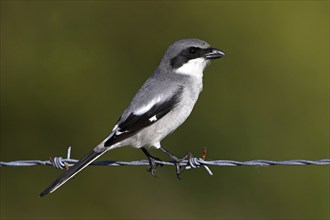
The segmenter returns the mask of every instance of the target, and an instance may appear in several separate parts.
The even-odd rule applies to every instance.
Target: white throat
[[[174,70],[175,73],[181,74],[188,75],[200,78],[204,77],[203,76],[203,71],[208,63],[210,61],[203,59],[205,58],[198,58],[190,60],[189,61],[180,67]]]

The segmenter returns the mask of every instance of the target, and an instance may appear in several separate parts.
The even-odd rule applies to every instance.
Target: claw
[[[149,172],[153,175],[152,176],[156,177],[155,174],[157,167],[158,169],[159,164],[158,164],[154,161],[160,161],[160,159],[155,157],[150,156],[148,159],[149,161],[149,166],[147,170]],[[159,165],[162,166],[162,165],[163,164]]]
[[[163,166],[162,164],[158,164],[154,161],[161,161],[160,159],[151,155],[145,148],[141,148],[144,153],[147,157],[149,162],[149,166],[147,170],[149,172],[153,175],[152,176],[156,177],[155,174],[156,170],[159,165],[162,166]]]
[[[192,153],[189,152],[187,155],[180,159],[175,156],[165,149],[161,147],[159,149],[167,155],[174,160],[174,163],[176,167],[176,174],[178,179],[181,179],[180,176],[181,173],[185,170],[188,165],[187,164],[185,165],[181,165],[181,162],[184,160],[189,160],[193,157]]]
[[[177,177],[180,181],[181,179],[181,177],[180,176],[182,172],[186,169],[187,165],[181,165],[181,162],[184,160],[188,160],[192,158],[193,157],[192,153],[189,152],[187,155],[180,159],[175,160],[176,172]]]

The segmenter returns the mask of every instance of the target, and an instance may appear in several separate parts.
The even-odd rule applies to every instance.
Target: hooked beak
[[[207,60],[217,59],[223,57],[225,54],[223,52],[218,49],[214,48],[208,48],[205,53],[204,56]]]

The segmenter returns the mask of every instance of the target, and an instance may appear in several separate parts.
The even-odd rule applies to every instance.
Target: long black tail
[[[97,151],[93,150],[91,151],[87,154],[73,166],[71,167],[65,172],[61,175],[50,185],[42,192],[40,193],[40,197],[42,197],[48,194],[53,192],[66,182],[83,169],[95,160],[104,153],[106,152],[106,148],[104,148],[104,151]]]

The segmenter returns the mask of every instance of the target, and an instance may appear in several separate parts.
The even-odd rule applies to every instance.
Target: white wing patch
[[[112,130],[113,131],[114,131],[118,128],[118,124],[116,124]]]
[[[118,130],[116,130],[115,133],[117,136],[127,132],[129,131],[125,130],[127,131],[122,131],[122,132]]]
[[[138,116],[141,115],[142,115],[150,110],[153,106],[161,101],[161,97],[159,96],[153,99],[146,105],[145,105],[133,112],[133,114]]]
[[[175,70],[175,73],[187,75],[198,77],[202,77],[203,75],[203,71],[208,63],[210,61],[208,61],[203,58],[198,58],[190,60],[188,62],[182,65],[182,66]]]
[[[125,131],[120,131],[120,126],[119,128],[118,124],[116,124],[113,129],[112,132],[116,133],[114,134],[118,136],[118,135],[128,132],[127,130]]]
[[[149,121],[152,122],[157,121],[157,118],[155,114],[153,117],[149,118]]]

